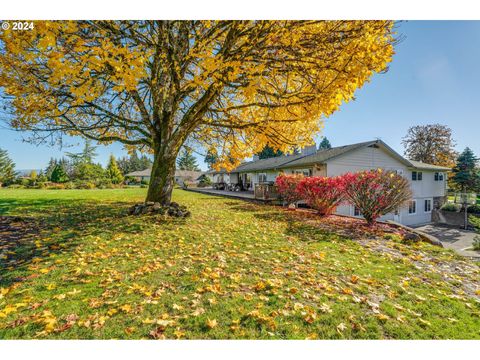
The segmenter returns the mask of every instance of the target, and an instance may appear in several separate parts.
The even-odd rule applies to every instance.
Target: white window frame
[[[258,173],[258,183],[263,183],[267,182],[267,174],[265,173]],[[264,181],[261,180],[261,176],[264,176]]]
[[[363,215],[360,210],[361,209],[358,209],[355,205],[351,205],[353,206],[353,216],[356,217],[362,217]],[[354,213],[357,211],[358,211],[358,215]]]
[[[417,201],[418,200],[414,199],[410,201],[408,205],[408,215],[416,215],[417,213]],[[413,203],[415,204],[414,209],[415,211],[414,212],[410,212],[410,204]]]
[[[421,171],[412,171],[411,176],[411,181],[422,181],[423,179],[423,172]],[[414,180],[413,175],[415,172],[415,178]]]
[[[444,180],[444,176],[443,172],[435,172],[434,175],[434,181],[438,181],[443,182]]]
[[[429,198],[428,199],[424,199],[424,212],[427,213],[431,213],[432,211],[433,199]],[[428,201],[430,204],[428,212],[426,209],[426,202]]]

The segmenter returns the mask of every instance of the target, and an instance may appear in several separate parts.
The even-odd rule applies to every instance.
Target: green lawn
[[[479,267],[458,257],[451,252],[423,243],[404,245],[398,236],[387,235],[381,238],[338,235],[342,230],[323,226],[321,219],[303,220],[302,216],[279,208],[176,190],[173,199],[189,207],[193,217],[183,220],[126,216],[128,207],[144,198],[146,189],[86,190],[10,190],[0,189],[0,216],[17,216],[34,219],[18,225],[17,238],[6,241],[6,232],[0,231],[0,338],[127,339],[153,338],[224,339],[229,338],[268,339],[382,339],[386,338],[413,339],[480,338],[480,280]]]

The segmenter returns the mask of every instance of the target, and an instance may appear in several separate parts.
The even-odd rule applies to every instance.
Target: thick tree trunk
[[[163,150],[165,151],[155,151],[150,180],[146,201],[158,202],[164,205],[169,205],[171,201],[172,192],[174,184],[176,153],[174,152],[170,152]]]

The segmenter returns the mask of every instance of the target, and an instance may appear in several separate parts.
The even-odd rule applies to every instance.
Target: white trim
[[[416,215],[417,213],[417,200],[415,199],[413,199],[409,202],[407,211],[408,215]],[[416,203],[415,204],[415,212],[410,213],[410,202]]]
[[[424,213],[430,213],[432,212],[433,202],[433,198],[427,198],[423,199],[424,201]],[[428,201],[430,202],[430,209],[429,211],[425,210],[425,202]]]

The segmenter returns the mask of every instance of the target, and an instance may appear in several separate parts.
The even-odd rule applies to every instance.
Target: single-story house
[[[199,178],[205,173],[200,171],[180,170],[176,169],[175,172],[175,182],[181,186],[183,186],[185,181],[190,182],[197,183]],[[141,171],[137,171],[126,174],[127,177],[131,177],[135,178],[135,180],[139,182],[143,180],[150,181],[151,172],[152,168],[149,168]]]
[[[355,172],[381,168],[385,170],[394,171],[404,176],[409,180],[413,194],[413,198],[409,206],[394,213],[383,216],[381,220],[393,220],[406,225],[413,225],[430,222],[432,209],[440,207],[446,200],[447,190],[447,179],[446,172],[450,171],[450,168],[423,163],[406,159],[396,152],[381,140],[375,140],[327,149],[317,150],[311,147],[303,149],[301,153],[260,160],[255,160],[243,163],[230,172],[222,171],[214,171],[206,173],[215,182],[220,178],[230,184],[241,183],[246,189],[254,189],[256,184],[267,183],[273,183],[279,174],[302,174],[306,176],[326,176],[331,177],[341,175],[348,172]],[[337,208],[337,214],[355,216],[362,216],[352,205],[342,205]]]

